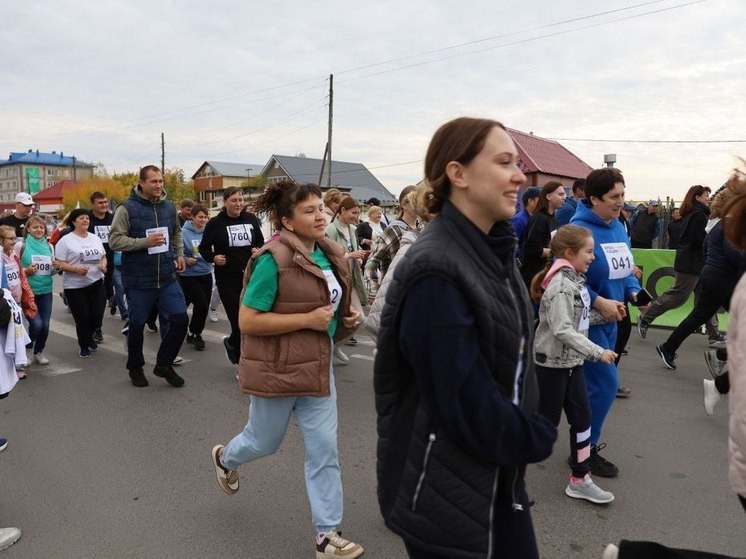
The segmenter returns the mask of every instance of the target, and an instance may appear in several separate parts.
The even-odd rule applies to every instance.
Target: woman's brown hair
[[[35,222],[39,222],[43,226],[45,231],[44,236],[46,237],[47,233],[46,228],[46,224],[43,218],[38,215],[31,215],[28,219],[25,225],[23,233],[23,237],[26,238],[30,235],[29,230],[30,225]]]
[[[592,236],[592,232],[588,229],[584,227],[569,224],[560,227],[550,241],[550,252],[557,259],[565,257],[565,251],[569,250],[571,253],[576,254],[583,248],[587,239]],[[552,259],[548,259],[547,264],[540,272],[536,274],[532,280],[530,288],[530,294],[533,301],[537,303],[539,302],[544,291],[541,286],[553,263]]]
[[[264,191],[255,201],[253,205],[253,212],[268,215],[277,230],[281,230],[284,226],[282,222],[282,218],[292,219],[295,206],[300,202],[307,200],[310,196],[317,196],[320,200],[322,196],[320,188],[314,184],[298,184],[290,180],[284,180],[276,183],[271,183],[266,186]]]
[[[342,210],[348,210],[359,206],[358,202],[349,194],[345,194],[341,196],[337,209],[333,215],[332,221],[336,220]]]
[[[505,129],[504,125],[494,120],[462,117],[450,121],[442,125],[435,133],[430,142],[425,159],[425,177],[432,190],[432,195],[426,200],[428,213],[439,214],[443,205],[449,197],[452,186],[446,172],[446,168],[449,163],[454,161],[467,166],[483,149],[487,137],[494,127]]]
[[[542,187],[539,195],[539,199],[537,205],[535,209],[535,213],[541,211],[546,211],[549,202],[548,201],[547,196],[552,193],[556,190],[562,187],[561,183],[557,181],[549,181]]]
[[[740,170],[736,169],[727,184],[727,190],[733,193],[734,197],[727,206],[724,213],[728,217],[725,220],[724,227],[726,238],[736,247],[742,250],[746,250],[746,174]],[[741,161],[746,164],[746,161]]]
[[[706,192],[709,196],[711,190],[709,187],[701,185],[694,185],[688,189],[680,208],[680,214],[682,218],[694,210],[695,198]]]

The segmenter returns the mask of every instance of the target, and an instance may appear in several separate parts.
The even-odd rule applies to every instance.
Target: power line
[[[667,0],[653,0],[647,2],[579,17],[542,25],[522,30],[493,36],[430,50],[410,55],[394,58],[379,62],[335,72],[335,76],[367,69],[413,58],[437,53],[495,40],[539,30],[554,27],[611,14],[625,11],[653,4],[661,3]]]
[[[411,64],[391,69],[384,70],[342,80],[338,83],[344,83],[356,80],[404,70],[422,66],[442,61],[479,53],[532,42],[539,40],[568,34],[616,23],[673,10],[704,2],[708,0],[694,0],[694,1],[683,3],[668,7],[632,15],[612,20],[582,26],[575,28],[518,40],[460,53]]]

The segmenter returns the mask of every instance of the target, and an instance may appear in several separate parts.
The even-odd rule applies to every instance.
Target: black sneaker
[[[230,343],[230,337],[225,335],[222,339],[227,359],[228,359],[230,363],[234,364],[238,364],[239,360],[238,355],[233,347]]]
[[[676,359],[676,354],[667,350],[662,343],[656,346],[656,350],[659,355],[667,368],[672,370],[676,370],[675,357]]]
[[[612,463],[600,456],[599,452],[606,447],[606,443],[600,443],[602,444],[592,446],[589,461],[590,470],[593,476],[609,478],[617,477],[619,472],[618,468]]]
[[[188,332],[186,336],[186,343],[194,343],[194,335]]]
[[[112,316],[114,316],[116,313],[117,312],[117,308],[115,304],[111,304],[109,308],[110,314]]]
[[[94,341],[98,343],[102,343],[104,341],[104,337],[102,332],[100,328],[94,331],[93,336]]]
[[[619,386],[616,393],[616,398],[626,398],[630,397],[631,393],[631,389],[625,387]]]
[[[97,351],[98,347],[98,346],[95,340],[93,339],[89,341],[88,348],[91,352],[93,352]]]
[[[151,322],[153,323],[146,323],[146,327],[149,332],[152,333],[156,333],[158,332],[158,328],[156,322]]]
[[[205,343],[200,334],[195,334],[193,337],[192,343],[193,343],[195,349],[199,351],[203,351],[205,348]]]
[[[154,375],[165,379],[169,384],[175,387],[180,387],[184,385],[184,379],[178,375],[171,365],[156,365],[153,370]]]
[[[132,383],[135,387],[147,387],[149,384],[147,379],[144,374],[143,369],[135,369],[129,371],[129,375],[131,379]]]

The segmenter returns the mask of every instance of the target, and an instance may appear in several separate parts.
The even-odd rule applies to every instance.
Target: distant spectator
[[[675,250],[679,248],[681,235],[683,228],[683,222],[681,218],[680,208],[674,208],[671,217],[672,218],[667,228],[668,236],[668,249]]]
[[[18,238],[23,237],[24,230],[26,222],[33,212],[35,204],[30,194],[26,192],[19,192],[15,197],[15,210],[13,213],[0,218],[0,225],[8,225],[14,227]]]
[[[650,200],[646,209],[639,210],[634,214],[630,220],[631,238],[631,244],[632,248],[652,249],[653,241],[661,235],[662,229],[660,217],[656,214],[660,203],[658,200]]]
[[[569,223],[577,208],[577,201],[585,197],[584,186],[585,188],[585,179],[578,179],[574,181],[571,191],[571,196],[567,198],[565,203],[561,208],[557,210],[555,217],[556,227],[558,228]]]
[[[193,207],[195,203],[192,199],[186,198],[180,202],[178,216],[179,224],[182,228],[186,222],[191,220],[192,216],[191,212]]]
[[[533,186],[526,189],[522,196],[523,209],[514,216],[510,221],[518,240],[518,245],[516,257],[520,259],[521,255],[521,251],[525,238],[526,229],[529,222],[536,209],[542,188]]]

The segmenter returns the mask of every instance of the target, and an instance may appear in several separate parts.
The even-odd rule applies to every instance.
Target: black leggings
[[[238,319],[240,304],[240,297],[243,286],[243,277],[238,274],[216,274],[216,282],[219,295],[231,327],[229,342],[232,348],[237,351],[240,349],[240,332],[238,324]]]
[[[87,348],[92,340],[94,331],[101,323],[105,307],[105,296],[103,280],[99,280],[88,286],[80,288],[63,289],[75,322],[78,345],[82,348]]]
[[[700,276],[701,292],[693,310],[689,314],[671,334],[663,345],[664,349],[672,353],[676,352],[689,335],[709,320],[718,310],[721,306],[728,310],[732,294],[739,279],[737,275],[706,265],[703,269]]]
[[[179,278],[185,298],[187,308],[191,303],[193,306],[192,316],[189,326],[189,332],[192,334],[201,334],[204,328],[206,322],[212,290],[212,274],[195,276],[182,276]]]
[[[589,473],[591,412],[587,389],[582,365],[571,368],[548,368],[538,365],[535,366],[540,398],[539,413],[558,427],[562,411],[564,409],[570,428],[571,467],[573,476],[577,478],[582,478]],[[584,439],[580,443],[578,434]]]

